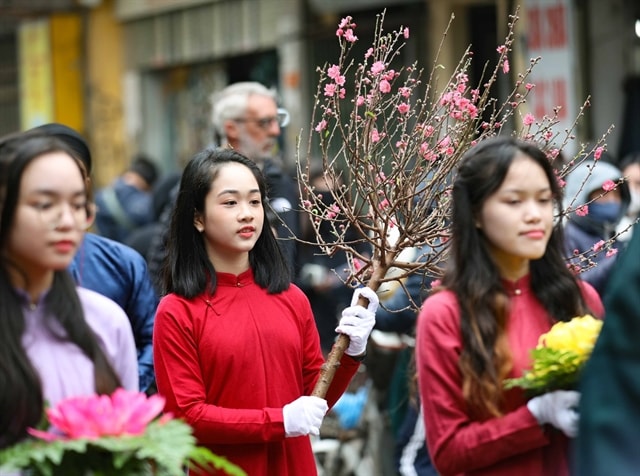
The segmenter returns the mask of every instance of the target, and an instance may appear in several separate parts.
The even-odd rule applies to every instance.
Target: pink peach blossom
[[[383,71],[385,70],[385,64],[381,61],[376,61],[371,67],[371,73],[375,75],[377,75]]]
[[[401,114],[405,114],[409,112],[410,108],[410,106],[406,103],[400,103],[397,107],[399,113]]]
[[[327,128],[327,121],[323,119],[316,125],[315,130],[315,131],[320,132]]]
[[[324,90],[324,95],[330,97],[334,96],[335,95],[337,86],[333,83],[330,83],[325,85]]]
[[[331,78],[335,80],[336,78],[340,76],[340,68],[339,66],[334,64],[330,67],[329,67],[327,71],[327,75]]]
[[[347,29],[344,33],[344,37],[346,41],[350,42],[354,43],[353,42],[357,41],[358,38],[354,34],[352,29]]]
[[[599,147],[595,149],[594,154],[594,158],[595,160],[599,160],[604,150],[604,148],[603,147]]]
[[[379,88],[382,93],[388,93],[391,91],[391,87],[390,83],[386,80],[382,80],[380,83]]]
[[[352,18],[351,16],[347,16],[347,17],[342,18],[339,24],[338,28],[343,29],[347,27],[351,24]]]
[[[588,215],[589,212],[588,207],[587,205],[583,205],[576,208],[576,215],[580,216],[584,216]]]
[[[526,126],[529,126],[533,124],[535,121],[535,117],[533,114],[529,113],[528,113],[524,116],[523,120],[523,124]]]

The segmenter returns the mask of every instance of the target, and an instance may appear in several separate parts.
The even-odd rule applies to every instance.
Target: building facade
[[[614,156],[637,146],[626,138],[637,136],[638,116],[626,106],[635,99],[640,69],[640,41],[633,29],[640,12],[635,0],[524,0],[518,5],[510,0],[353,0],[347,3],[337,0],[121,0],[12,1],[0,3],[0,134],[54,120],[79,129],[89,138],[96,158],[95,179],[99,185],[107,182],[125,167],[132,152],[142,151],[154,156],[164,170],[178,170],[194,152],[214,141],[210,125],[210,95],[233,81],[256,80],[277,90],[282,104],[292,115],[281,144],[286,163],[295,161],[297,136],[308,133],[316,86],[315,67],[338,58],[335,29],[342,16],[353,15],[365,50],[374,30],[377,14],[385,10],[387,29],[402,25],[410,27],[411,39],[402,59],[407,63],[416,61],[428,71],[453,13],[455,18],[437,59],[445,68],[452,68],[470,43],[476,65],[496,60],[495,48],[503,41],[510,14],[517,8],[519,18],[513,62],[515,72],[532,57],[542,57],[534,73],[537,90],[528,106],[536,115],[560,105],[561,127],[568,126],[588,97],[591,105],[576,132],[581,141],[596,140],[615,123],[606,141]]]

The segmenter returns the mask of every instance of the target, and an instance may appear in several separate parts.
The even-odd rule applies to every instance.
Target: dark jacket
[[[590,358],[586,365],[581,383],[580,420],[579,432],[574,451],[575,457],[573,475],[578,476],[637,476],[640,470],[640,454],[637,443],[640,439],[640,239],[640,231],[637,224],[628,247],[617,260],[604,298],[605,316],[603,327]]]
[[[296,243],[293,238],[300,237],[300,229],[298,195],[297,185],[281,166],[271,160],[268,159],[264,161],[263,172],[268,187],[267,194],[268,200],[273,211],[281,221],[276,228],[281,247],[288,261],[291,271],[295,274],[297,268]]]

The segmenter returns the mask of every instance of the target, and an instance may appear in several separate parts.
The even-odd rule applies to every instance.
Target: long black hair
[[[501,186],[514,160],[524,155],[540,166],[548,179],[558,219],[555,223],[543,257],[530,261],[530,282],[534,294],[555,320],[565,321],[588,311],[576,278],[568,268],[563,255],[563,227],[561,219],[562,190],[550,161],[543,150],[535,144],[522,141],[512,137],[500,136],[485,140],[473,147],[463,156],[453,185],[452,200],[450,259],[442,284],[456,294],[461,310],[462,349],[460,363],[463,379],[463,392],[468,401],[484,415],[499,415],[502,382],[511,367],[511,358],[506,338],[509,299],[502,283],[499,270],[488,249],[487,241],[481,229],[475,226],[485,201]]]
[[[23,311],[24,301],[14,289],[9,273],[10,269],[21,272],[6,251],[10,231],[14,223],[20,192],[21,178],[26,168],[34,159],[51,152],[65,152],[75,159],[87,185],[86,169],[75,156],[75,152],[58,139],[30,134],[17,136],[0,142],[0,448],[13,444],[26,436],[26,429],[37,425],[42,417],[44,404],[42,382],[21,343],[26,327]],[[109,395],[122,384],[98,343],[96,336],[86,321],[73,279],[66,270],[54,272],[53,283],[43,303],[46,309],[44,325],[54,333],[55,337],[75,343],[94,364],[96,392]],[[63,328],[63,335],[53,330]]]
[[[212,295],[217,287],[216,273],[213,265],[209,259],[202,234],[196,230],[194,223],[196,214],[205,214],[205,199],[221,168],[230,163],[238,163],[250,169],[258,184],[264,211],[264,225],[254,247],[249,253],[249,261],[257,284],[272,293],[277,293],[287,289],[291,281],[291,274],[285,258],[268,222],[267,213],[266,183],[262,173],[255,163],[234,150],[226,149],[208,148],[196,154],[188,163],[183,173],[175,206],[173,212],[168,241],[168,252],[164,268],[164,291],[191,298],[203,293],[207,288]]]

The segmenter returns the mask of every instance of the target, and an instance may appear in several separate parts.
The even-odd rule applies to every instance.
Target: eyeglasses
[[[62,201],[39,203],[27,205],[37,212],[41,220],[49,229],[54,230],[62,226],[65,221],[69,223],[68,214],[71,217],[70,226],[77,230],[85,230],[89,228],[90,224],[91,211],[86,203],[69,203]]]
[[[283,108],[278,108],[276,116],[267,117],[263,118],[242,118],[232,119],[236,122],[244,123],[245,122],[253,122],[257,124],[261,129],[265,130],[269,129],[274,122],[276,122],[280,128],[286,127],[290,121],[290,116],[287,110]]]

